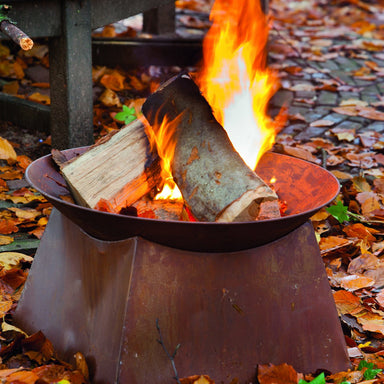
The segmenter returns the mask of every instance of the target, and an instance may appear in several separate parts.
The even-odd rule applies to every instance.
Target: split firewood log
[[[161,186],[160,165],[159,157],[150,151],[149,141],[145,133],[143,122],[136,120],[123,128],[116,133],[108,135],[81,155],[68,161],[62,161],[60,151],[54,150],[52,154],[62,173],[77,204],[88,207],[111,212],[118,213],[152,191]]]
[[[233,146],[226,132],[213,116],[211,108],[190,76],[184,74],[173,78],[164,84],[154,93],[148,97],[142,108],[143,113],[156,133],[165,117],[169,121],[178,120],[173,133],[173,138],[176,142],[174,154],[171,164],[173,177],[183,196],[185,203],[197,220],[202,221],[232,222],[237,221],[250,221],[280,217],[278,198],[275,192],[252,170],[245,163]],[[261,209],[263,205],[267,205],[266,209]]]

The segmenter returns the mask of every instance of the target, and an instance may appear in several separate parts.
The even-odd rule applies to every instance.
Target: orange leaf
[[[373,286],[375,282],[375,280],[371,278],[359,275],[350,275],[343,277],[339,280],[340,284],[341,287],[349,291],[353,291]]]
[[[36,92],[32,94],[28,97],[29,100],[43,104],[50,105],[50,98],[48,95],[44,95],[38,92]]]
[[[347,239],[335,236],[330,236],[326,237],[322,237],[319,243],[320,250],[328,250],[337,247],[350,244],[351,242]]]
[[[277,366],[271,364],[265,365],[258,365],[258,373],[257,377],[260,384],[297,384],[298,380],[298,374],[293,367],[285,363]]]
[[[371,234],[377,232],[379,232],[371,228],[369,228],[360,223],[355,223],[357,224],[353,224],[349,225],[343,229],[343,233],[344,232],[350,237],[358,238],[365,241],[369,243],[371,243],[377,239]]]
[[[113,73],[103,75],[100,81],[101,84],[105,87],[114,91],[120,91],[124,89],[125,87],[124,83],[125,79],[126,78],[117,71],[111,72]]]
[[[34,372],[30,371],[18,371],[13,373],[6,377],[7,381],[7,382],[11,383],[14,382],[26,384],[34,384],[39,378]]]
[[[7,160],[15,161],[17,158],[16,152],[15,151],[13,147],[9,142],[9,141],[5,139],[0,137],[0,159]]]
[[[359,299],[356,295],[351,292],[344,290],[338,290],[333,293],[334,300],[339,314],[349,314],[354,315],[359,313],[365,310]]]
[[[17,95],[19,89],[19,85],[18,81],[13,81],[3,85],[2,92],[3,92],[7,94],[13,95]]]
[[[18,164],[21,168],[25,170],[32,162],[32,161],[28,156],[24,155],[19,155],[21,156],[17,156],[17,160]]]
[[[361,205],[361,210],[363,215],[366,216],[370,214],[372,212],[381,208],[380,205],[379,198],[376,193],[372,192],[361,192],[356,195],[356,199]]]
[[[0,234],[4,234],[5,235],[13,233],[18,232],[19,228],[15,225],[18,224],[20,222],[19,220],[7,219],[0,218]]]

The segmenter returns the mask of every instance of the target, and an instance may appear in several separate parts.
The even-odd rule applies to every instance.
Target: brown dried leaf
[[[372,254],[364,254],[360,256],[355,258],[349,263],[347,271],[351,274],[362,273],[366,270],[376,268],[380,263],[380,259],[375,256]]]
[[[120,91],[124,89],[125,87],[125,77],[122,75],[117,71],[114,71],[111,73],[103,75],[101,79],[100,78],[100,83],[105,87],[111,90],[116,91]]]
[[[338,107],[332,108],[332,111],[343,115],[354,116],[358,116],[358,111],[355,106],[341,106],[343,107]]]
[[[343,232],[347,234],[348,237],[357,238],[366,241],[369,245],[377,239],[372,235],[372,233],[376,233],[380,232],[372,228],[367,227],[360,223],[354,223],[356,224],[351,224],[347,226],[343,229]]]
[[[330,130],[330,132],[334,134],[340,141],[345,141],[352,142],[355,138],[355,129],[339,128],[335,128]]]
[[[365,169],[369,169],[377,166],[377,164],[374,158],[375,154],[374,152],[368,152],[364,153],[348,153],[344,156],[350,161],[349,165],[355,167],[359,167]]]
[[[324,251],[327,250],[332,249],[336,247],[338,248],[346,245],[350,245],[351,244],[350,240],[341,237],[335,236],[330,236],[326,237],[322,237],[320,240],[319,244],[320,250]]]
[[[330,120],[322,119],[323,120],[318,120],[311,123],[310,126],[313,127],[329,127],[334,125],[335,123],[335,122]]]
[[[286,145],[282,145],[284,152],[289,155],[312,162],[318,164],[322,163],[321,162],[321,161],[314,156],[307,150],[301,148],[288,146]]]
[[[108,88],[106,88],[104,92],[100,95],[99,100],[107,107],[117,107],[121,108],[122,105],[118,96],[114,91]]]
[[[372,287],[375,283],[374,279],[365,276],[357,275],[349,275],[339,279],[339,283],[342,288],[352,292],[360,289],[365,288]]]
[[[34,384],[39,378],[34,372],[30,371],[26,371],[22,370],[24,371],[17,371],[13,373],[6,377],[7,381],[7,383],[15,383],[30,384]]]
[[[298,374],[293,367],[287,364],[275,365],[269,364],[267,365],[258,365],[258,370],[257,379],[260,384],[297,384],[299,378]]]
[[[334,292],[333,291],[333,295],[337,309],[339,314],[346,314],[357,315],[365,310],[364,306],[361,304],[360,300],[354,293],[344,290],[339,290]]]

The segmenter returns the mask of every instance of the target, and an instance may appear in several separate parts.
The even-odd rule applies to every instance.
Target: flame
[[[203,59],[202,68],[196,80],[203,94],[211,106],[216,118],[226,131],[233,145],[250,168],[255,169],[257,162],[264,152],[272,147],[276,133],[275,123],[266,115],[268,102],[277,89],[277,76],[271,71],[266,68],[266,47],[269,30],[267,17],[262,10],[259,1],[241,0],[216,0],[211,11],[210,18],[213,23],[203,42]]]
[[[171,167],[171,163],[173,158],[176,145],[176,141],[175,137],[176,129],[182,115],[179,115],[177,118],[171,121],[165,116],[160,124],[156,123],[152,126],[145,123],[146,131],[152,151],[155,147],[161,161],[161,176],[163,183],[163,189],[155,196],[155,200],[182,200],[182,196],[180,191],[173,179]]]

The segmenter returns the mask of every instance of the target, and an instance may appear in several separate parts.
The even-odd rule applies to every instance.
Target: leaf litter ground
[[[273,117],[286,102],[289,120],[278,137],[273,150],[323,165],[340,180],[341,192],[332,204],[316,214],[312,219],[347,343],[353,369],[346,373],[315,372],[305,377],[288,364],[259,366],[257,376],[258,383],[379,383],[384,381],[384,288],[384,121],[384,54],[383,1],[337,0],[332,1],[310,0],[292,2],[270,1],[271,26],[269,52],[270,66],[278,72],[282,87],[270,103],[270,112]],[[12,326],[12,316],[33,260],[34,245],[22,253],[9,247],[22,241],[39,242],[50,214],[50,205],[24,181],[23,174],[29,162],[50,151],[49,137],[43,132],[33,132],[6,122],[0,122],[0,247],[7,252],[0,253],[0,313],[2,320],[0,339],[0,377],[3,382],[38,383],[50,382],[87,382],[87,369],[82,354],[76,354],[76,365],[72,366],[58,359],[50,342],[40,333],[28,336]],[[144,100],[161,82],[182,69],[177,67],[153,67],[132,69],[93,67],[94,94],[94,123],[96,139],[114,130],[119,129],[139,111]],[[47,76],[49,64],[47,45],[38,44],[30,53],[15,52],[5,45],[0,46],[0,71],[2,91],[45,104],[50,102]],[[206,17],[211,4],[208,0],[176,1],[181,26],[192,33],[203,35],[209,25]],[[104,27],[99,33],[106,35],[136,35],[136,30],[130,26],[119,32],[119,25]],[[183,383],[212,383],[214,379],[198,375],[179,380]]]

